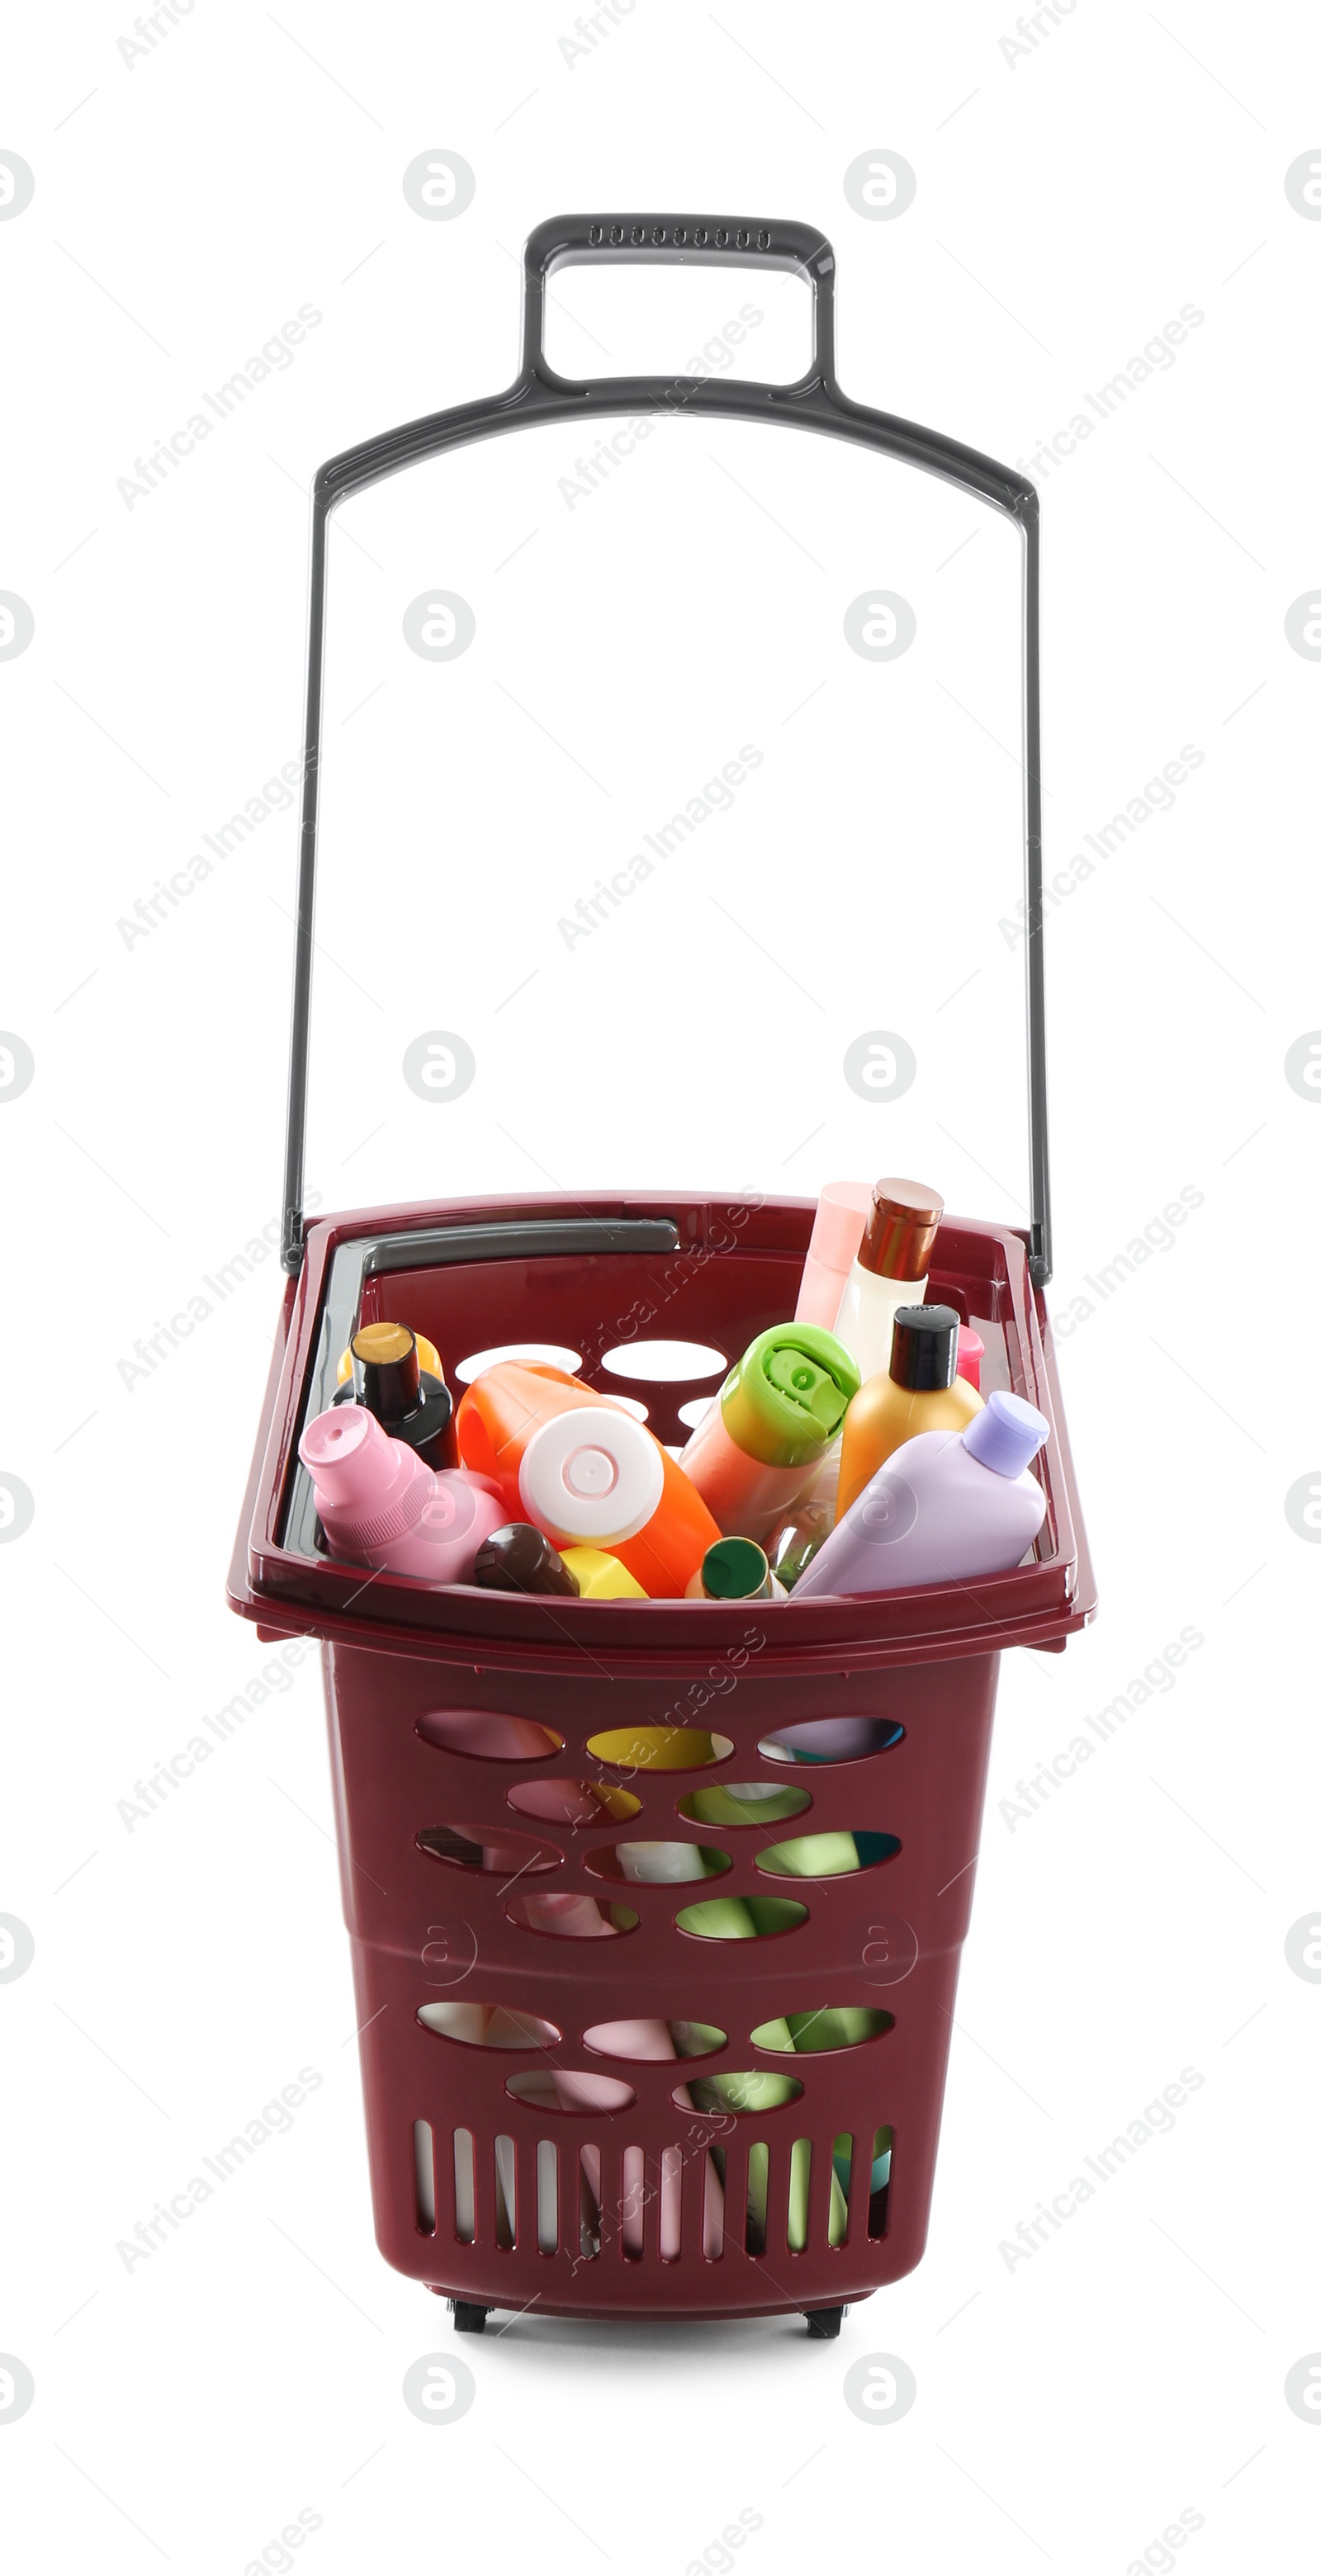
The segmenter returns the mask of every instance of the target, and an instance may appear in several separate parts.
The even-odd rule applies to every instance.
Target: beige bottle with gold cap
[[[863,1382],[888,1371],[894,1315],[898,1307],[923,1302],[930,1259],[945,1202],[927,1185],[901,1179],[883,1179],[875,1184],[861,1244],[844,1285],[833,1330],[856,1363]]]

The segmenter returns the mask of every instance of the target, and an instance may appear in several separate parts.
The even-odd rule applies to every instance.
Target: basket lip
[[[671,1219],[690,1253],[755,1206],[756,1235],[723,1256],[737,1260],[743,1250],[801,1258],[809,1240],[815,1200],[662,1190],[457,1198],[317,1216],[308,1226],[302,1271],[287,1284],[228,1585],[230,1606],[271,1631],[497,1669],[583,1673],[584,1657],[597,1679],[657,1676],[704,1688],[713,1704],[741,1673],[825,1672],[986,1654],[1012,1644],[1055,1645],[1090,1621],[1096,1606],[1094,1577],[1081,1522],[1044,1295],[1030,1282],[1027,1232],[985,1221],[944,1217],[934,1269],[948,1267],[963,1238],[992,1253],[1001,1312],[1014,1329],[1025,1395],[1048,1415],[1053,1435],[1042,1457],[1055,1549],[1047,1559],[965,1586],[918,1587],[875,1597],[752,1605],[684,1602],[582,1604],[486,1593],[474,1586],[435,1588],[415,1578],[378,1574],[366,1588],[361,1571],[320,1561],[280,1544],[281,1529],[334,1258],[339,1249],[401,1234],[515,1222]]]

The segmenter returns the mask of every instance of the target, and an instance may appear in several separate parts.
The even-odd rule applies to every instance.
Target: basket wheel
[[[805,2312],[808,2334],[811,2339],[834,2339],[839,2336],[846,2309],[842,2305],[813,2311]]]
[[[482,2334],[490,2310],[483,2304],[451,2299],[449,2305],[453,2316],[455,2332]]]

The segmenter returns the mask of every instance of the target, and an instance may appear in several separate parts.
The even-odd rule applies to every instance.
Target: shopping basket
[[[351,1935],[377,2235],[388,2261],[452,2301],[459,2327],[479,2330],[491,2307],[651,2319],[804,2313],[814,2334],[836,2334],[844,2307],[913,2267],[925,2242],[959,1952],[968,1923],[999,1658],[1010,1644],[1059,1650],[1095,1607],[1042,1290],[1050,1278],[1041,914],[1037,497],[1023,478],[952,441],[849,401],[833,376],[833,251],[804,224],[602,214],[543,223],[526,243],[524,363],[509,392],[416,421],[331,459],[314,479],[306,737],[283,1236],[287,1287],[229,1584],[230,1603],[266,1636],[322,1639],[345,1918]],[[635,1192],[466,1198],[305,1219],[302,1211],[328,518],[343,497],[448,447],[564,417],[650,411],[787,424],[852,441],[946,478],[1018,523],[1024,562],[1025,876],[1032,1223],[1026,1231],[948,1217],[939,1228],[928,1291],[983,1337],[983,1385],[1010,1387],[1047,1415],[1045,1525],[1028,1561],[994,1578],[859,1598],[733,1604],[528,1598],[363,1571],[326,1556],[297,1439],[333,1396],[339,1355],[360,1323],[401,1316],[454,1362],[534,1332],[577,1353],[587,1383],[643,1403],[660,1440],[681,1441],[680,1409],[711,1382],[665,1383],[603,1362],[648,1328],[735,1356],[793,1309],[814,1213],[810,1201]],[[549,369],[541,346],[546,279],[558,264],[618,258],[796,269],[812,284],[815,352],[807,375],[789,386],[654,377],[570,383]],[[864,1867],[832,1880],[778,1874],[786,1838],[851,1831]],[[692,1883],[631,1884],[618,1858],[627,1837],[695,1846]],[[757,1937],[710,1937],[711,1869],[721,1894],[746,1898]],[[788,2017],[828,2014],[838,2048],[775,2047]],[[528,1890],[571,1896],[553,1933]],[[761,1786],[746,1823],[726,1784]],[[565,2074],[596,2077],[581,2109]],[[664,2060],[639,2032],[673,2034]]]

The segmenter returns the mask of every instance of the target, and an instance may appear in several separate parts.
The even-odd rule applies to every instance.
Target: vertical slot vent
[[[832,2213],[836,2206],[835,2195],[838,2194],[841,2207],[838,2221],[840,2232],[836,2241],[842,2244],[848,2240],[849,2230],[851,2176],[854,2142],[852,2133],[839,2133],[834,2139],[832,2149]]]
[[[432,2127],[428,2121],[416,2120],[413,2125],[413,2140],[416,2222],[420,2232],[434,2235],[436,2224],[436,2198]]]
[[[515,2244],[516,2226],[516,2159],[514,2141],[509,2136],[497,2136],[494,2146],[496,2243],[503,2250],[511,2250]]]
[[[810,2189],[812,2169],[812,2147],[809,2139],[801,2138],[793,2142],[790,2152],[789,2188],[787,2226],[787,2245],[791,2254],[805,2251],[809,2242]]]
[[[622,2164],[621,2225],[622,2252],[625,2260],[640,2260],[644,2250],[644,2230],[647,2199],[645,2180],[645,2158],[643,2148],[635,2145],[624,2148]]]
[[[660,2162],[661,2175],[660,2192],[660,2257],[663,2262],[673,2262],[679,2259],[682,2240],[682,2197],[683,2157],[679,2146],[670,2146],[662,2150]]]
[[[745,2250],[749,2255],[762,2256],[766,2251],[766,2219],[769,2190],[769,2150],[765,2143],[755,2142],[748,2149],[747,2166],[744,2241]]]
[[[868,2182],[868,2207],[867,2230],[869,2238],[882,2239],[887,2231],[893,2140],[893,2128],[887,2125],[876,2128],[872,2142],[872,2157]]]
[[[455,2236],[459,2242],[472,2243],[475,2237],[475,2171],[472,2133],[465,2128],[454,2132]]]
[[[723,2257],[725,2236],[725,2220],[726,2150],[721,2146],[712,2146],[705,2159],[703,2219],[704,2252],[714,2261]]]
[[[553,2254],[557,2253],[559,2242],[558,2199],[558,2149],[553,2141],[541,2140],[536,2149],[537,2208],[537,2244],[540,2254]]]
[[[579,2252],[588,2259],[599,2257],[601,2250],[601,2160],[599,2148],[585,2145],[580,2150],[579,2177]]]

